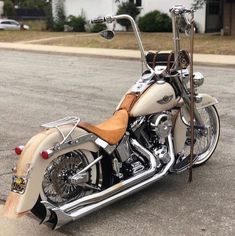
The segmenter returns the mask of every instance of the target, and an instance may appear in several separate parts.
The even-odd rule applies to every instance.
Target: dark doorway
[[[222,27],[222,1],[220,0],[208,0],[206,6],[206,32],[219,32]]]

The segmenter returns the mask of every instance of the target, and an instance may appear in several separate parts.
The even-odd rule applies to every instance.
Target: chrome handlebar
[[[144,48],[142,43],[141,38],[138,27],[134,20],[131,16],[124,14],[120,15],[113,16],[109,15],[105,17],[101,17],[95,18],[91,20],[91,23],[104,23],[104,22],[108,23],[112,23],[116,21],[116,20],[123,19],[129,20],[132,26],[135,36],[137,42],[141,55],[141,61],[143,62],[147,69],[148,69],[152,72],[154,72],[154,71],[147,63]]]
[[[191,9],[186,9],[183,5],[179,4],[177,4],[173,6],[170,10],[171,13],[177,16],[182,15],[186,13],[192,13],[195,11]]]
[[[93,24],[97,24],[106,22],[106,21],[105,17],[96,17],[98,18],[91,19],[91,23]]]
[[[176,22],[176,18],[177,18],[181,16],[185,19],[186,24],[191,27],[193,20],[193,16],[194,10],[190,9],[186,9],[183,5],[176,5],[170,9],[170,11],[172,18],[173,33],[174,37],[174,42],[175,60],[177,60],[179,53],[180,49],[179,38],[179,33],[177,29]],[[112,23],[116,21],[116,20],[123,19],[129,20],[132,26],[135,36],[141,55],[141,61],[143,62],[147,69],[149,69],[154,74],[154,70],[147,64],[144,48],[141,39],[140,33],[137,25],[132,17],[128,15],[124,14],[121,15],[119,15],[113,16],[109,15],[105,17],[101,17],[95,18],[91,20],[91,23],[104,23],[104,22],[108,23]],[[186,15],[191,13],[191,20],[188,19]],[[177,69],[177,65],[176,68],[174,69]]]

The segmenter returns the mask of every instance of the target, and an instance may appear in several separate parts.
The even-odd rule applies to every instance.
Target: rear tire
[[[85,150],[75,150],[59,156],[50,162],[44,174],[44,178],[42,182],[40,194],[36,203],[31,211],[36,217],[43,221],[45,219],[47,212],[45,206],[40,201],[46,201],[55,206],[61,206],[70,202],[88,195],[96,191],[78,186],[72,185],[69,178],[78,172],[90,163],[95,159],[94,155],[90,152]],[[102,174],[100,161],[99,163],[90,168],[88,178],[87,184],[94,185],[101,186],[103,177]]]

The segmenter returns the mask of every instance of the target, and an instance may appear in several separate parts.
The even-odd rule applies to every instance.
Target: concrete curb
[[[93,48],[71,47],[56,46],[46,45],[35,44],[15,43],[0,43],[0,49],[12,50],[23,51],[43,53],[57,54],[68,55],[77,55],[97,57],[114,58],[118,59],[139,60],[140,58],[140,52],[136,50],[111,49],[99,48]],[[225,55],[203,54],[194,54],[194,63],[197,65],[218,66],[229,67],[235,67],[235,56],[231,55]]]

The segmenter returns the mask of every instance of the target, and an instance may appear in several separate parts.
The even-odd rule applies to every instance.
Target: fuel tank
[[[165,82],[160,82],[152,85],[143,93],[135,103],[130,111],[130,115],[131,117],[135,117],[147,115],[160,112],[166,110],[168,110],[172,108],[177,104],[178,100],[178,99],[173,88],[169,83]]]

